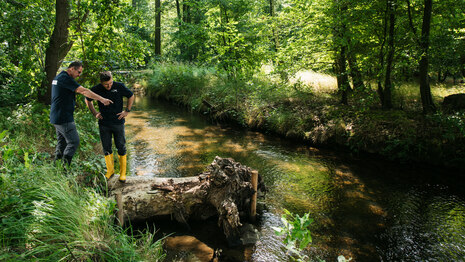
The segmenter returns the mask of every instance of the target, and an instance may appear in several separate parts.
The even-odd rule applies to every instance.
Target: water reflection
[[[210,124],[205,120],[167,103],[153,102],[144,98],[137,98],[133,112],[128,116],[127,124],[130,170],[131,174],[173,177],[192,176],[201,172],[216,156],[229,157],[259,171],[270,191],[262,202],[259,223],[260,240],[255,246],[229,250],[224,241],[218,238],[219,231],[207,234],[204,228],[195,233],[165,226],[165,232],[178,231],[170,243],[180,254],[170,255],[176,257],[201,257],[207,254],[211,257],[212,251],[222,249],[221,261],[287,261],[288,257],[282,249],[280,237],[275,236],[271,226],[281,226],[280,215],[283,208],[299,213],[310,212],[315,221],[312,230],[314,242],[309,252],[312,258],[335,262],[338,255],[350,256],[356,261],[425,261],[430,260],[455,261],[465,257],[463,180],[444,181],[446,173],[440,171],[406,167],[370,159],[346,158],[333,152],[325,152],[306,146],[297,145],[255,132],[245,131]]]
[[[463,261],[464,257],[465,229],[465,209],[464,200],[454,195],[450,195],[448,188],[442,186],[432,185],[423,185],[414,187],[403,194],[397,193],[392,195],[392,197],[389,201],[390,212],[397,214],[391,218],[391,227],[380,236],[388,245],[386,253],[386,258],[392,261],[407,260]]]

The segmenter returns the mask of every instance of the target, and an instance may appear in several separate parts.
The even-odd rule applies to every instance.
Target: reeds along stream
[[[463,190],[464,180],[457,174],[444,169],[423,168],[386,162],[375,159],[355,157],[333,151],[318,150],[307,146],[258,133],[213,124],[199,116],[169,104],[144,98],[137,98],[134,109],[128,117],[126,125],[128,140],[130,169],[131,175],[145,175],[169,177],[191,176],[200,173],[216,156],[229,157],[260,172],[269,190],[265,198],[259,200],[257,226],[261,240],[254,245],[236,248],[228,248],[214,220],[209,223],[199,223],[192,221],[190,232],[170,222],[156,222],[156,228],[165,233],[174,233],[167,243],[170,258],[182,261],[199,261],[219,253],[221,261],[288,261],[289,257],[281,247],[281,238],[275,235],[272,226],[282,226],[280,216],[284,208],[296,213],[310,212],[314,222],[312,228],[313,243],[308,250],[311,258],[335,261],[340,254],[358,261],[425,261],[431,259],[441,261],[456,261],[465,258],[465,194]]]

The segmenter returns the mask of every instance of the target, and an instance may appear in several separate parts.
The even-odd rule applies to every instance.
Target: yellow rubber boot
[[[105,155],[105,161],[107,169],[105,176],[109,180],[114,173],[114,165],[113,154],[108,154],[110,155]]]
[[[119,181],[124,183],[125,181],[126,183],[126,175],[127,159],[127,155],[122,155],[124,156],[119,155],[120,173]]]

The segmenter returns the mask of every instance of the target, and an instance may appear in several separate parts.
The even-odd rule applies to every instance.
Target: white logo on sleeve
[[[58,83],[58,81],[57,80],[53,80],[52,83],[52,85],[57,85]]]

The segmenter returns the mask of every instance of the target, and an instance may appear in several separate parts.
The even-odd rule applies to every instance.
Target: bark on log
[[[251,184],[252,169],[242,165],[232,159],[216,157],[212,163],[207,167],[207,171],[193,177],[173,178],[150,177],[140,176],[127,177],[126,183],[119,183],[117,174],[108,181],[109,190],[113,196],[121,192],[124,212],[124,221],[138,221],[161,216],[170,215],[180,222],[188,226],[188,219],[206,219],[218,215],[218,226],[221,226],[230,245],[237,245],[240,237],[241,218],[247,218],[250,214],[250,209],[251,198],[255,192]],[[264,193],[266,190],[262,179],[259,175],[258,191]]]

